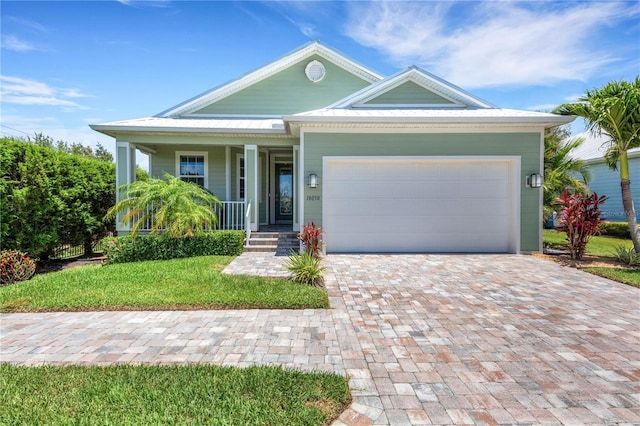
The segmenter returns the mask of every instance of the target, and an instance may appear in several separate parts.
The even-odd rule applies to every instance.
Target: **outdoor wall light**
[[[543,179],[541,175],[537,173],[534,173],[528,176],[527,177],[527,186],[533,188],[538,188],[542,187],[543,181]]]
[[[311,188],[317,188],[318,186],[318,176],[315,174],[313,173],[308,176],[308,187]]]

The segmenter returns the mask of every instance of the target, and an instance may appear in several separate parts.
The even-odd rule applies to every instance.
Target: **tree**
[[[583,161],[572,158],[570,154],[572,150],[578,147],[583,143],[584,139],[569,140],[570,131],[565,127],[555,127],[545,133],[544,146],[544,170],[543,199],[545,223],[557,205],[556,201],[565,189],[569,188],[580,194],[587,195],[588,191],[587,185],[590,178],[590,173],[587,166]],[[578,179],[578,174],[582,179]]]
[[[115,217],[119,214],[123,214],[120,219],[123,224],[132,223],[130,234],[135,235],[139,232],[140,228],[150,220],[153,226],[150,232],[154,234],[158,234],[165,229],[174,237],[191,236],[208,229],[213,229],[217,224],[217,216],[212,206],[221,204],[218,198],[209,191],[193,183],[184,181],[165,172],[163,179],[150,179],[146,181],[136,181],[118,188],[122,195],[123,199],[114,205],[107,213],[107,217]]]
[[[589,130],[595,134],[604,136],[609,139],[607,143],[608,146],[604,157],[611,169],[615,170],[619,168],[621,184],[622,201],[635,251],[640,254],[640,232],[637,226],[637,220],[630,187],[630,177],[628,157],[628,150],[640,147],[640,77],[636,77],[634,81],[610,82],[600,89],[589,90],[575,102],[559,106],[555,111],[564,114],[576,115],[584,118]]]
[[[50,138],[39,135],[36,141],[30,142],[4,138],[0,140],[0,233],[0,240],[2,247],[26,252],[32,257],[45,261],[55,248],[65,245],[85,245],[86,254],[90,254],[92,242],[113,227],[113,222],[105,221],[104,217],[107,210],[115,201],[115,164],[81,154],[73,154],[57,149]]]

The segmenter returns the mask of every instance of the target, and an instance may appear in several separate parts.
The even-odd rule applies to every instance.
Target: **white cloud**
[[[8,76],[0,76],[0,94],[3,103],[7,103],[25,105],[46,105],[63,107],[69,109],[82,109],[86,108],[77,103],[65,98],[75,98],[87,96],[76,89],[70,88],[59,89],[52,87],[43,82],[18,77]]]
[[[585,80],[596,73],[605,65],[617,60],[606,52],[594,50],[591,42],[595,31],[623,17],[639,13],[636,8],[617,2],[593,2],[569,4],[553,2],[487,2],[383,2],[351,3],[350,16],[346,31],[348,35],[361,44],[380,50],[394,61],[406,65],[415,63],[451,81],[466,87],[484,87],[529,84],[547,84],[565,80]]]
[[[37,49],[31,43],[24,41],[13,35],[2,36],[1,48],[7,50],[19,52],[24,52],[31,51]]]

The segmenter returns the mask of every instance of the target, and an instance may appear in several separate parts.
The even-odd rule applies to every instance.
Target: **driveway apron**
[[[326,278],[335,320],[344,323],[338,334],[354,400],[352,408],[344,413],[336,424],[568,424],[640,424],[640,290],[530,256],[510,255],[332,255],[327,258]]]
[[[289,368],[330,371],[348,375],[354,404],[340,416],[334,425],[505,424],[640,424],[640,290],[530,256],[504,255],[330,255],[324,258],[326,283],[332,310],[271,310],[0,314],[0,361],[23,365],[143,363],[179,364],[191,362],[241,366],[274,363]],[[231,264],[228,273],[282,273],[281,261],[271,268],[268,260],[242,255]]]

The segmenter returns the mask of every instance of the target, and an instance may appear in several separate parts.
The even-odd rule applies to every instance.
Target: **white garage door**
[[[502,159],[477,157],[452,159],[416,158],[328,157],[324,159],[323,186],[323,226],[327,253],[348,252],[516,252],[518,245],[517,199],[518,195],[517,162],[514,158]]]

